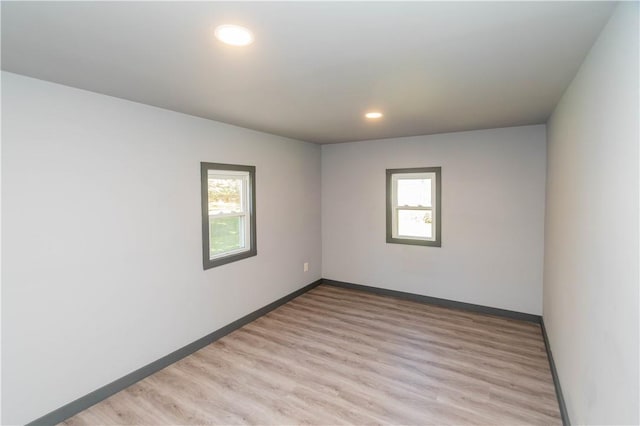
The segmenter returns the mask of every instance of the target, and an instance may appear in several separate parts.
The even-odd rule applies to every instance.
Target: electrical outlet
[[[309,270],[309,264],[308,262],[304,262],[303,266],[303,270],[304,272],[308,272]]]

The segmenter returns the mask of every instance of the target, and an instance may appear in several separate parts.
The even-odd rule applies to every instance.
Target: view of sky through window
[[[398,200],[397,202],[399,206],[419,206],[430,207],[432,206],[431,195],[431,179],[398,179],[397,184],[397,194]]]

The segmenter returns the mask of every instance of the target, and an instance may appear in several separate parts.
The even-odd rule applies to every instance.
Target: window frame
[[[203,268],[205,270],[226,264],[257,255],[256,236],[256,201],[255,166],[241,165],[218,163],[201,162],[201,204],[202,226]],[[243,179],[243,183],[246,195],[243,195],[242,203],[245,207],[242,214],[231,214],[220,217],[235,216],[245,216],[245,236],[248,228],[249,240],[249,245],[248,249],[237,250],[221,254],[211,259],[210,246],[210,227],[208,181],[210,169],[219,172],[222,177],[227,171],[229,176],[239,175],[246,176],[244,173],[248,173],[247,180]]]
[[[414,168],[386,169],[386,242],[389,243],[441,247],[441,226],[442,222],[441,209],[441,167],[420,167]],[[397,225],[397,212],[401,206],[397,206],[397,191],[394,191],[394,180],[397,181],[397,175],[407,175],[424,174],[432,172],[435,176],[435,181],[432,185],[432,202],[433,206],[430,208],[417,208],[419,210],[432,210],[434,238],[430,240],[417,237],[413,238],[404,238],[394,237],[394,230]],[[416,210],[416,208],[408,208],[407,210]],[[435,195],[433,190],[435,187]]]

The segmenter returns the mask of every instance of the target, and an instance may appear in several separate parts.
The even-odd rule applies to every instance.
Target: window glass
[[[235,212],[239,212],[243,210],[242,201],[242,196],[243,178],[224,178],[218,177],[214,171],[209,171],[208,185],[209,199],[209,210],[210,214],[226,213]]]
[[[214,217],[210,217],[209,223],[210,229],[209,233],[210,243],[210,260],[224,253],[245,248],[244,234],[243,230],[244,226],[244,217],[236,216],[234,217],[224,217],[218,218]]]
[[[397,180],[397,197],[398,199],[397,204],[400,206],[431,206],[431,179],[401,179],[403,178]]]
[[[432,211],[412,210],[406,210],[398,209],[398,236],[421,237],[426,238],[430,238],[433,236],[432,227]]]

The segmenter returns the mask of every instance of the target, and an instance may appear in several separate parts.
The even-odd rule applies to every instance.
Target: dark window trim
[[[230,164],[201,162],[201,202],[202,226],[203,268],[208,269],[226,264],[257,255],[256,236],[256,201],[255,166],[237,165]],[[241,253],[233,254],[212,260],[210,259],[209,234],[208,187],[208,170],[229,171],[242,171],[249,172],[250,197],[249,202],[250,230],[250,250]]]
[[[442,222],[441,209],[441,167],[422,167],[418,168],[386,169],[386,242],[389,243],[426,246],[441,247],[441,226]],[[414,239],[396,238],[393,237],[392,222],[392,205],[391,201],[392,185],[392,175],[397,174],[402,174],[404,173],[435,173],[436,177],[436,192],[435,196],[436,203],[435,210],[436,216],[435,233],[436,237],[434,241],[418,240]]]

